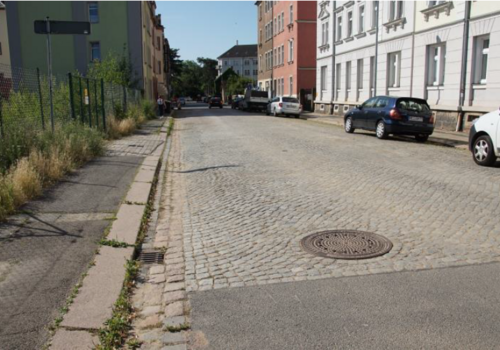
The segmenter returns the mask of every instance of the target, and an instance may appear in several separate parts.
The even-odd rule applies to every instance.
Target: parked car
[[[389,134],[400,135],[409,135],[414,136],[417,142],[425,142],[434,130],[434,118],[431,109],[425,100],[416,98],[383,96],[378,96],[369,99],[362,104],[347,112],[344,116],[344,128],[347,133],[353,133],[357,128],[366,130],[375,131],[378,139],[386,139]]]
[[[221,98],[217,97],[212,97],[209,102],[209,108],[216,107],[218,107],[223,108],[223,104]]]
[[[475,120],[475,121],[469,133],[469,149],[472,153],[474,161],[479,165],[484,166],[492,166],[500,155],[500,109],[486,114]]]
[[[179,103],[180,101],[181,106],[185,106],[186,104],[186,99],[184,97],[180,97],[179,99]]]
[[[297,98],[291,97],[279,96],[274,98],[268,103],[266,113],[268,115],[273,114],[274,116],[283,115],[287,116],[291,115],[299,118],[302,111],[302,106]]]
[[[231,104],[231,108],[234,109],[238,109],[240,108],[240,104],[243,99],[242,97],[238,97],[234,99]]]

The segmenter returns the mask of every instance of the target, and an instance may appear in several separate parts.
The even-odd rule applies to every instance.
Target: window
[[[372,56],[370,58],[370,78],[369,82],[370,90],[370,97],[374,96],[375,94],[374,87],[375,89],[375,58],[376,57]]]
[[[290,5],[289,14],[289,23],[292,24],[294,19],[293,9],[293,5]]]
[[[96,2],[91,2],[87,4],[89,5],[88,6],[89,22],[92,23],[97,23],[99,22],[98,3]]]
[[[245,70],[244,74],[248,76],[250,75],[250,70]]]
[[[278,14],[277,21],[277,33],[281,32],[281,14]]]
[[[157,64],[158,69],[158,73],[161,73],[161,69],[162,65],[161,66],[161,61],[158,61]]]
[[[364,6],[360,6],[359,9],[359,22],[358,31],[359,33],[363,33],[364,31],[364,22],[365,8]]]
[[[274,20],[274,24],[273,35],[277,34],[278,32],[277,23],[277,19],[275,16]]]
[[[293,62],[294,60],[294,42],[292,38],[290,41],[289,39],[289,53],[288,62]]]
[[[258,75],[258,71],[257,70],[253,70],[253,75]]]
[[[338,101],[341,88],[341,65],[340,63],[336,65],[336,98]]]
[[[289,95],[291,96],[293,93],[293,76],[290,76],[289,79]]]
[[[244,63],[246,65],[250,65],[250,61],[249,60],[245,60]]]
[[[284,64],[284,60],[285,56],[284,51],[285,53],[285,48],[284,44],[282,44],[281,49],[281,64]]]
[[[160,50],[160,37],[157,37],[157,50]]]
[[[351,62],[347,62],[346,65],[346,90],[348,93],[351,89]]]
[[[437,0],[439,1],[427,1],[427,4],[429,8],[432,7],[433,7],[439,4],[446,2],[447,1],[441,0]]]
[[[260,4],[259,7],[259,21],[262,20],[262,4]]]
[[[228,60],[224,61],[224,65],[227,66],[228,65],[228,61],[226,61]]]
[[[389,102],[388,98],[384,97],[379,97],[376,102],[374,106],[376,108],[385,108],[389,103]]]
[[[400,68],[401,56],[401,52],[394,52],[388,54],[388,87],[391,88],[395,88],[400,86]]]
[[[371,25],[372,23],[372,29],[376,27],[378,20],[377,18],[378,14],[379,1],[374,1],[372,5],[372,20]]]
[[[362,104],[363,108],[371,108],[375,107],[376,104],[378,99],[375,97],[374,97],[370,99],[366,101],[366,102]]]
[[[101,59],[100,50],[100,43],[98,42],[92,42],[90,43],[91,49],[91,57],[90,55],[91,61],[99,60],[98,61]]]
[[[277,53],[277,49],[275,48],[274,47],[274,51],[273,64],[276,65],[277,65],[278,61]]]
[[[362,90],[363,88],[363,66],[364,62],[363,59],[358,59],[357,62],[357,88],[358,90]]]
[[[2,54],[2,46],[0,41],[0,57]]]
[[[446,48],[445,44],[436,45],[428,46],[427,66],[428,70],[428,74],[427,83],[428,86],[439,86],[444,84],[445,73],[445,62]]]
[[[259,34],[259,43],[262,44],[262,29],[260,29]]]
[[[402,18],[403,10],[403,1],[389,1],[389,21],[391,21]]]
[[[284,95],[284,78],[281,78],[281,94]]]
[[[328,39],[329,33],[329,23],[328,21],[322,23],[322,36],[321,45],[323,46],[328,44],[329,37]]]
[[[337,41],[343,40],[342,39],[342,17],[340,14],[337,19]]]
[[[477,37],[475,39],[475,53],[474,76],[474,84],[486,84],[487,82],[488,54],[489,56],[489,41],[490,43],[489,35],[485,36]]]
[[[327,66],[323,66],[321,67],[321,71],[320,82],[322,92],[327,90]]]
[[[354,12],[350,11],[347,16],[348,20],[347,27],[347,36],[348,38],[352,36],[353,32],[353,13]]]

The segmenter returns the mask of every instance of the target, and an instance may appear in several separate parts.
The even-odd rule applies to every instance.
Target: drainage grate
[[[322,257],[338,259],[362,259],[371,258],[383,255],[387,253],[392,249],[393,245],[387,238],[373,233],[351,230],[331,230],[317,233],[307,236],[301,240],[301,247],[307,252]]]
[[[145,264],[158,264],[163,263],[164,258],[164,254],[163,252],[153,251],[141,251],[140,255],[139,256],[139,261],[140,261]]]

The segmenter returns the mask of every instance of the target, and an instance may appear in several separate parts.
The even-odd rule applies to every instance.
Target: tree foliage
[[[106,57],[103,60],[91,62],[89,65],[87,73],[87,77],[95,79],[102,79],[106,82],[125,86],[136,89],[138,81],[134,79],[132,66],[126,55],[119,56],[113,53],[108,53]]]
[[[229,95],[244,94],[245,88],[253,83],[252,79],[249,78],[236,75],[231,75],[233,76],[230,76],[226,84],[226,93]]]

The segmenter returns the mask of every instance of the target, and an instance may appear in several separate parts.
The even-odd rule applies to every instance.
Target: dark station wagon
[[[431,109],[425,100],[416,98],[382,96],[378,96],[369,99],[362,104],[347,112],[344,117],[344,128],[347,133],[353,133],[355,129],[361,129],[375,131],[378,138],[383,139],[387,138],[389,134],[400,135],[410,135],[414,136],[417,142],[425,142],[434,130],[434,118]]]

